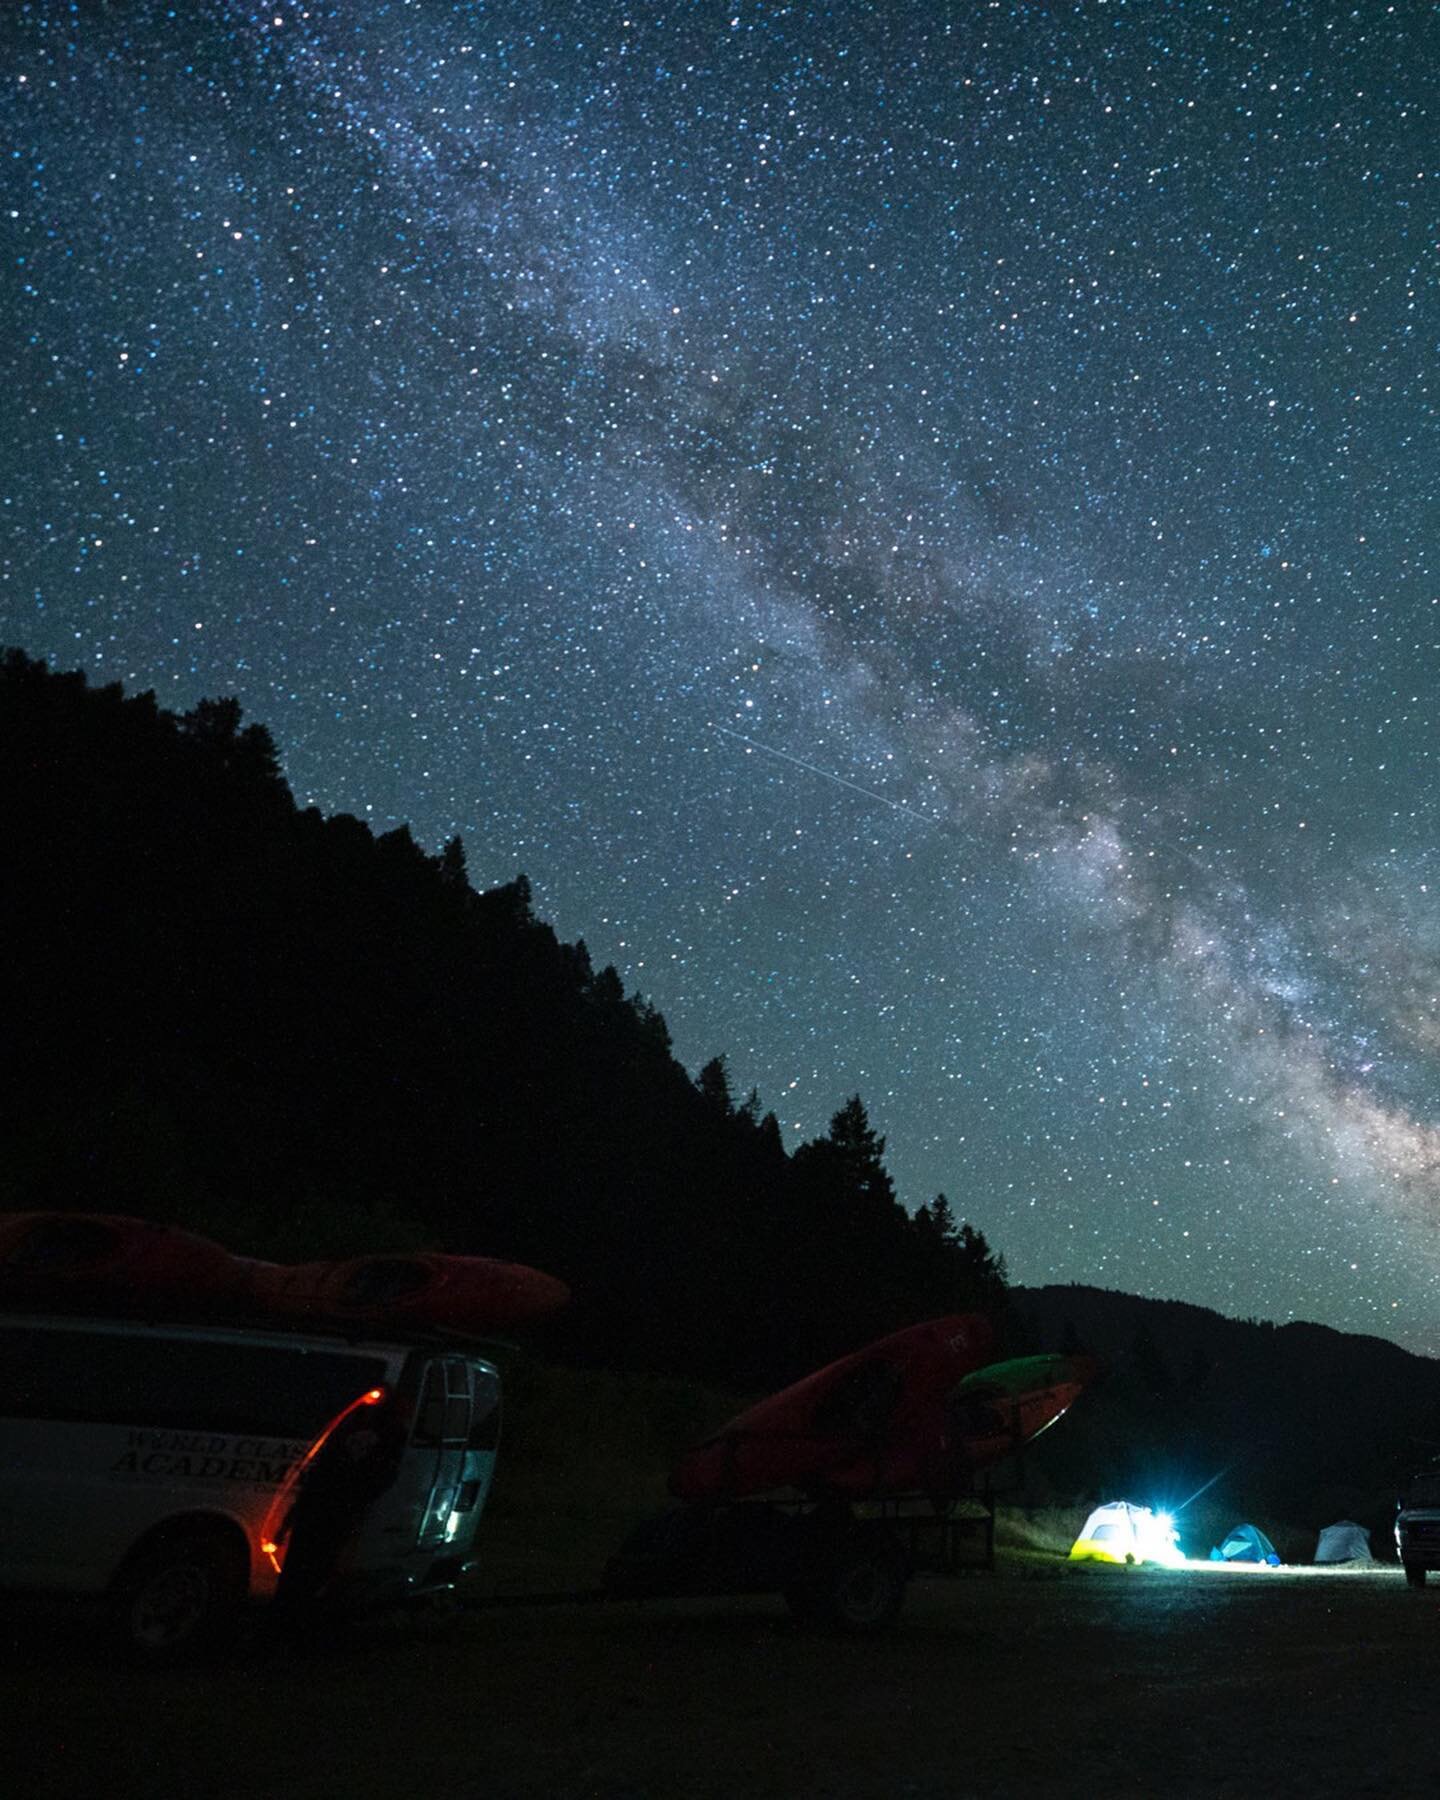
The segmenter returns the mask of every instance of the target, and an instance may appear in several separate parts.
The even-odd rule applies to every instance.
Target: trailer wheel
[[[1423,1565],[1413,1562],[1405,1562],[1404,1567],[1405,1577],[1408,1585],[1418,1589],[1426,1586],[1427,1570]]]
[[[237,1626],[248,1583],[248,1558],[242,1541],[222,1529],[199,1526],[186,1528],[140,1546],[123,1565],[110,1592],[111,1631],[121,1650],[131,1658],[158,1665],[193,1660],[213,1654],[228,1644]]]
[[[905,1595],[907,1571],[902,1553],[886,1539],[856,1536],[839,1545],[816,1572],[786,1589],[785,1598],[793,1614],[800,1622],[848,1635],[866,1635],[879,1632],[891,1624],[900,1611]]]

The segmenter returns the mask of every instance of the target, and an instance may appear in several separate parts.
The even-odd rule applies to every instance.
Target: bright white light
[[[1174,1566],[1183,1564],[1185,1560],[1171,1516],[1165,1513],[1152,1514],[1139,1508],[1135,1526],[1141,1554],[1144,1560]]]

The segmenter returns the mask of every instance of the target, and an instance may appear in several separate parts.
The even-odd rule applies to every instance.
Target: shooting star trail
[[[1228,1472],[1230,1465],[1215,1474],[1193,1493],[1179,1506],[1174,1509],[1175,1514],[1177,1515],[1203,1494]]]
[[[733,730],[712,722],[710,728],[717,733],[809,772],[835,785],[890,807],[924,824],[933,825],[940,822],[933,816],[923,813],[907,805],[831,772],[802,758],[764,744]]]

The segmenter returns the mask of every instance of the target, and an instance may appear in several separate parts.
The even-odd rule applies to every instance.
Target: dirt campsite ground
[[[0,1631],[7,1792],[27,1798],[354,1800],[434,1794],[454,1800],[787,1796],[888,1800],[937,1796],[1415,1796],[1440,1793],[1440,1585],[1410,1592],[1395,1567],[1363,1572],[1069,1567],[1059,1559],[1005,1558],[996,1574],[915,1581],[899,1624],[877,1641],[808,1636],[766,1599],[467,1609],[444,1629],[380,1622],[327,1649],[250,1651],[209,1670],[149,1674],[112,1666],[74,1621],[7,1617]]]

